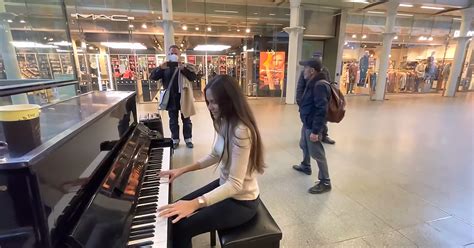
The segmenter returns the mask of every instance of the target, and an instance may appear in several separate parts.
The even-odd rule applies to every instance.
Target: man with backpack
[[[327,115],[332,93],[332,89],[325,75],[322,71],[323,65],[319,59],[312,59],[300,62],[300,65],[304,66],[304,78],[307,82],[300,99],[299,104],[299,108],[300,116],[303,126],[301,131],[300,146],[303,152],[303,161],[298,165],[294,165],[292,168],[308,175],[312,174],[310,162],[311,157],[317,161],[319,171],[318,175],[319,183],[309,189],[308,192],[314,194],[320,194],[331,190],[331,185],[324,147],[321,142],[322,140],[322,134],[327,119]]]
[[[300,104],[302,94],[306,86],[306,82],[307,82],[304,78],[304,74],[302,70],[298,81],[297,84],[296,101],[299,106]],[[325,123],[325,124],[322,131],[322,138],[321,142],[329,144],[333,144],[332,145],[336,143],[334,140],[329,137],[327,123]],[[331,83],[331,79],[330,74],[327,68],[323,65],[321,71],[321,73],[325,76],[327,81]],[[322,61],[322,60],[321,56],[313,56],[314,59]]]

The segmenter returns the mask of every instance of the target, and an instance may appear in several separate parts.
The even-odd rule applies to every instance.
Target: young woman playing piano
[[[210,154],[191,165],[167,171],[161,172],[160,176],[170,176],[170,182],[185,173],[205,168],[218,163],[220,178],[186,196],[174,203],[160,208],[160,216],[173,218],[173,247],[192,247],[191,241],[194,236],[214,230],[226,229],[243,224],[248,221],[255,215],[258,202],[259,190],[257,179],[257,173],[263,173],[264,167],[262,141],[252,112],[235,79],[226,75],[218,75],[205,87],[205,95],[206,103],[211,115],[216,133],[216,138],[214,142],[214,147]]]

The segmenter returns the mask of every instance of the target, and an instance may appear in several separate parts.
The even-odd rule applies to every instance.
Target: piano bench
[[[278,248],[280,245],[280,241],[282,238],[282,232],[261,200],[259,198],[259,204],[256,215],[251,220],[244,224],[230,229],[222,230],[217,230],[220,244],[222,248]],[[211,246],[215,246],[215,230],[211,234]]]

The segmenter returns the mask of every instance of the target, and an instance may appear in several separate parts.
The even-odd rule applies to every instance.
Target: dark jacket
[[[173,81],[174,81],[170,89],[169,96],[170,96],[169,101],[167,106],[167,110],[180,110],[181,108],[180,103],[181,95],[179,92],[178,74],[177,73]],[[150,77],[151,80],[162,80],[162,82],[164,89],[167,89],[171,80],[173,74],[176,67],[170,67],[166,69],[162,69],[158,67],[151,72]],[[196,80],[196,74],[190,71],[185,67],[181,72],[188,80],[192,81]]]
[[[299,79],[297,83],[296,96],[296,101],[299,106],[304,90],[306,86],[306,80],[304,79],[303,70],[300,75]],[[331,82],[331,78],[329,72],[327,68],[323,66],[321,73],[324,74],[325,78],[326,81]]]
[[[330,91],[329,85],[323,82],[317,82],[323,80],[327,80],[326,75],[320,72],[316,77],[312,79],[307,82],[306,90],[303,89],[303,91],[299,105],[299,109],[301,121],[303,122],[303,126],[307,129],[311,129],[312,133],[317,134],[321,133],[323,127],[327,121],[326,118],[328,105],[330,98]]]

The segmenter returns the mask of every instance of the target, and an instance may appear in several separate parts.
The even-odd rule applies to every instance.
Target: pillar
[[[454,97],[456,92],[463,63],[464,63],[464,56],[466,49],[467,44],[470,38],[467,34],[470,28],[474,13],[474,8],[472,7],[467,9],[462,10],[462,19],[460,33],[459,37],[454,38],[457,40],[457,44],[454,56],[453,61],[447,83],[446,90],[443,95],[449,97]]]
[[[383,34],[383,44],[382,53],[379,60],[380,61],[378,74],[377,75],[376,89],[375,96],[375,100],[384,101],[386,86],[388,69],[392,43],[393,38],[396,36],[394,29],[396,18],[397,10],[399,2],[398,0],[393,0],[386,3],[387,5],[387,14],[385,27],[385,31]]]
[[[300,71],[299,62],[301,58],[301,53],[304,27],[301,26],[301,0],[290,0],[290,27],[283,28],[285,29],[283,30],[289,34],[288,61],[287,77],[286,90],[286,104],[295,104],[296,96],[296,86],[299,76]]]
[[[343,54],[345,41],[345,37],[348,12],[347,9],[342,9],[340,17],[339,15],[339,20],[337,33],[338,43],[338,48],[336,60],[336,66],[334,78],[334,82],[340,82],[341,82],[340,78],[341,78],[343,68],[342,63]],[[340,87],[340,83],[339,84]]]
[[[165,46],[163,50],[167,53],[170,46],[175,44],[174,37],[173,15],[172,6],[172,0],[162,0],[162,16],[163,22],[162,20],[164,35],[164,46]]]

